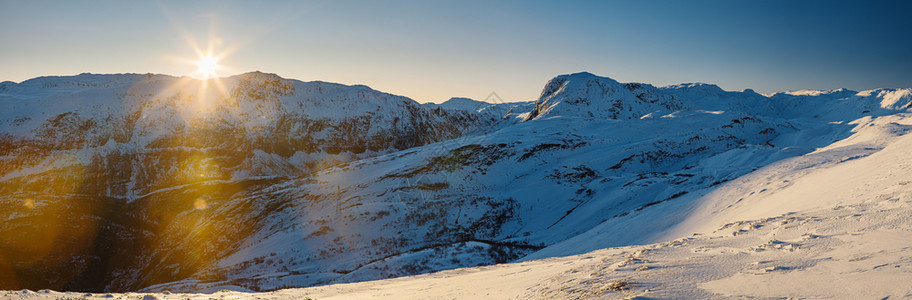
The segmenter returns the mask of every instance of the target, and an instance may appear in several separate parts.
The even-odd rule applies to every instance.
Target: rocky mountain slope
[[[273,75],[254,73],[224,79],[220,86],[157,75],[84,75],[68,78],[40,78],[18,84],[3,83],[0,98],[20,111],[3,115],[4,125],[3,201],[10,209],[3,227],[3,255],[18,287],[95,290],[194,291],[228,288],[254,291],[385,278],[463,267],[578,254],[602,248],[667,241],[745,218],[743,211],[727,215],[705,207],[710,199],[732,190],[714,208],[753,202],[790,182],[757,190],[739,183],[787,161],[790,174],[803,174],[838,162],[859,159],[883,149],[889,140],[906,133],[905,114],[912,104],[912,90],[832,91],[782,93],[766,96],[751,91],[729,92],[707,83],[657,87],[646,84],[624,83],[586,73],[561,75],[548,82],[535,103],[486,105],[458,98],[439,105],[422,104],[360,87],[284,80]],[[47,273],[69,270],[51,282],[41,282]],[[735,195],[748,200],[727,204]]]
[[[218,240],[200,240],[179,220],[195,217],[187,210],[222,201],[237,193],[251,193],[287,179],[306,175],[342,162],[398,151],[487,129],[501,119],[481,118],[474,112],[425,107],[405,97],[378,92],[367,87],[289,80],[274,75],[255,72],[206,82],[191,79],[149,74],[92,75],[35,78],[18,84],[5,82],[0,89],[0,150],[0,200],[4,204],[1,255],[16,270],[18,281],[0,286],[47,287],[86,290],[133,290],[150,284],[190,277],[204,252],[206,257],[228,251],[254,229],[258,220],[269,217],[269,211],[259,207],[248,207],[218,216],[220,228],[207,233]],[[201,251],[185,258],[190,250]]]

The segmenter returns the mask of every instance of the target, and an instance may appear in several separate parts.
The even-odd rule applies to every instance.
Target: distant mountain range
[[[424,104],[361,86],[291,80],[257,72],[207,81],[153,74],[82,75],[0,83],[0,206],[0,289],[49,289],[84,291],[196,291],[228,286],[258,291],[404,276],[455,268],[578,254],[598,249],[671,240],[715,224],[695,224],[692,218],[704,197],[743,176],[778,161],[823,150],[867,127],[904,132],[907,125],[878,121],[912,111],[912,89],[805,91],[762,95],[752,91],[730,92],[706,83],[660,87],[639,83],[624,83],[587,73],[561,75],[549,80],[536,101],[492,104],[458,97],[441,104]]]

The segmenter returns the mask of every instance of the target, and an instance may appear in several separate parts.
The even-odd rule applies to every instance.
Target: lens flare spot
[[[203,210],[207,208],[208,206],[207,202],[204,200],[199,198],[195,200],[193,205],[195,209],[199,210]]]
[[[28,209],[33,209],[36,205],[33,199],[25,199],[22,204],[25,207]]]

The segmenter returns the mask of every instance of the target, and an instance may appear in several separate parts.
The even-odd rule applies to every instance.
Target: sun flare
[[[203,55],[196,63],[198,68],[197,73],[202,75],[205,78],[209,78],[214,76],[219,67],[218,62],[218,58],[214,57],[210,55]]]

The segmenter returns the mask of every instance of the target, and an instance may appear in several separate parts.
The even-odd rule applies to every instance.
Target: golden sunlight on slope
[[[93,217],[95,210],[90,200],[83,196],[87,187],[84,183],[87,170],[76,158],[65,155],[52,155],[48,158],[60,162],[73,162],[69,165],[44,172],[40,181],[20,184],[5,183],[0,189],[11,193],[0,197],[0,205],[6,208],[0,213],[0,219],[7,219],[0,231],[0,288],[20,288],[19,282],[24,280],[30,282],[42,281],[49,287],[59,288],[68,281],[76,277],[90,262],[83,256],[94,248],[97,231],[97,220]],[[57,273],[60,277],[53,281],[39,278],[47,271]]]

